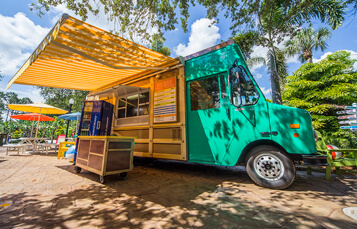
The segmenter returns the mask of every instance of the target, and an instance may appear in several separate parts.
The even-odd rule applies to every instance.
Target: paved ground
[[[0,147],[0,206],[0,228],[194,228],[198,227],[209,228],[325,228],[357,228],[357,222],[342,213],[342,208],[346,207],[357,206],[357,176],[333,176],[333,181],[325,181],[322,173],[307,174],[303,171],[299,171],[295,182],[288,190],[278,191],[261,188],[253,184],[243,168],[231,168],[199,165],[184,163],[159,161],[152,163],[140,162],[128,176],[128,180],[121,181],[118,176],[108,177],[106,185],[98,183],[98,176],[89,172],[75,173],[72,165],[65,160],[56,160],[56,154],[43,155],[41,154],[16,156],[15,152],[6,157],[4,149]]]

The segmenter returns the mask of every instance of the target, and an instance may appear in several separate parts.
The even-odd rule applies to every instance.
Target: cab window
[[[238,107],[241,106],[252,105],[256,103],[259,97],[259,94],[251,79],[250,79],[248,75],[242,66],[238,66],[234,64],[232,68],[230,70],[230,82],[231,88],[232,104]]]
[[[190,93],[191,111],[207,109],[218,108],[220,107],[220,96],[219,89],[218,76],[217,76],[209,78],[195,81],[194,81],[190,83]]]

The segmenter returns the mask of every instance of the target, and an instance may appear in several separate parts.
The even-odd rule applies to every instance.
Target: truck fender
[[[272,140],[262,139],[261,140],[257,140],[250,143],[245,147],[240,155],[236,164],[236,165],[244,163],[242,164],[244,164],[246,160],[246,157],[251,150],[256,147],[262,145],[268,145],[273,146],[280,149],[281,150],[294,161],[301,161],[303,160],[301,155],[297,154],[293,154],[289,153],[279,144]]]

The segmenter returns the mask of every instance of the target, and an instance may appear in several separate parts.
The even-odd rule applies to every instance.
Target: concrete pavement
[[[148,163],[141,161],[128,176],[127,180],[120,180],[119,176],[109,176],[104,186],[98,182],[98,175],[85,171],[77,175],[72,164],[65,160],[57,160],[55,154],[33,154],[16,156],[15,152],[5,157],[5,150],[0,146],[0,228],[194,228],[198,227],[209,228],[357,228],[357,222],[343,213],[343,207],[357,207],[357,176],[332,176],[333,181],[324,181],[324,174],[315,172],[308,176],[305,171],[298,171],[294,184],[286,190],[281,191],[265,189],[257,186],[250,180],[243,167],[220,167],[187,163],[158,161]]]

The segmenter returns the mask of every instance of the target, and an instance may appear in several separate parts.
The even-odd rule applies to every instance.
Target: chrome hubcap
[[[284,166],[281,160],[275,156],[271,154],[267,153],[257,156],[253,162],[254,164],[254,168],[256,173],[262,178],[268,180],[277,180],[281,178],[283,176],[284,172]]]

